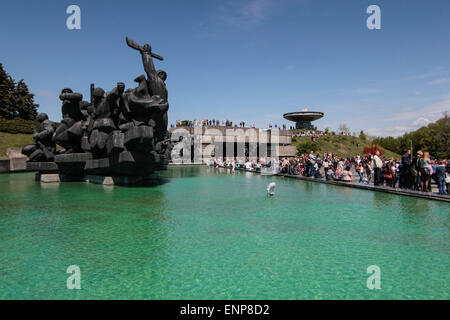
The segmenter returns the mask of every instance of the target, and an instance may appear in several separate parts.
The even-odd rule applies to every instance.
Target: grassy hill
[[[367,146],[371,146],[371,142],[369,139],[363,140],[357,137],[352,136],[336,135],[325,135],[318,138],[315,143],[317,146],[317,153],[333,153],[341,157],[352,157],[358,155],[363,155],[363,149]],[[294,137],[292,141],[292,145],[295,145],[299,149],[309,149],[310,145],[312,141],[310,136],[303,137]],[[395,153],[385,149],[386,153],[383,155],[389,158],[401,159],[401,156]]]
[[[14,134],[10,133],[0,132],[0,157],[5,157],[6,155],[6,149],[9,148],[21,148],[25,145],[33,142],[33,135],[31,134],[24,134],[20,133]]]

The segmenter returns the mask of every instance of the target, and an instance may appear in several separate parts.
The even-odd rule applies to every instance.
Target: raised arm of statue
[[[152,49],[150,45],[149,44],[145,44],[142,46],[138,45],[136,42],[131,39],[127,37],[126,36],[126,41],[128,46],[141,52],[144,69],[147,75],[149,81],[152,81],[152,77],[156,77],[156,70],[154,66],[152,58],[157,58],[155,59],[163,60],[163,57],[160,56],[156,54],[152,53]]]
[[[147,79],[150,81],[154,80],[152,78],[157,76],[155,66],[154,66],[152,58],[150,54],[144,51],[142,54],[142,58],[144,69],[147,75]]]
[[[126,38],[126,42],[128,46],[132,48],[141,52],[143,51],[141,46],[139,46],[136,42],[131,39],[127,37]]]

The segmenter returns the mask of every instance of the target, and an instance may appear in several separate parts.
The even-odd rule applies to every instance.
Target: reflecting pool
[[[240,172],[232,174],[227,171],[199,166],[171,167],[151,187],[113,187],[77,182],[57,184],[42,184],[34,181],[34,174],[0,174],[0,298],[5,299],[346,299],[448,299],[450,278],[449,265],[449,219],[450,207],[447,203],[283,178]],[[72,265],[80,266],[81,273],[81,290],[70,290],[66,288],[67,268]],[[381,290],[369,290],[366,285],[367,268],[373,264],[381,269]],[[272,181],[276,181],[275,196],[266,197],[266,186]]]

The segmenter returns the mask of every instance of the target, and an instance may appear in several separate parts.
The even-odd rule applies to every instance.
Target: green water
[[[0,298],[7,299],[300,299],[384,299],[449,298],[449,207],[446,203],[282,178],[239,172],[233,175],[210,168],[194,166],[170,168],[162,174],[162,179],[152,187],[110,187],[78,182],[58,184],[41,184],[34,181],[34,174],[0,175]],[[367,269],[372,264],[381,268],[381,290],[370,290],[366,287]],[[77,264],[81,270],[81,290],[68,290],[66,268]],[[277,183],[275,196],[267,199],[265,189],[270,180]]]

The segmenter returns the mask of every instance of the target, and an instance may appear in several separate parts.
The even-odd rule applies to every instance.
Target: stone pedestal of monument
[[[10,159],[5,157],[1,157],[3,158],[0,158],[0,173],[7,172],[11,171],[10,170]]]
[[[55,162],[57,165],[60,173],[69,176],[74,177],[78,176],[80,177],[84,176],[84,169],[87,161],[93,158],[91,153],[71,153],[69,154],[63,154],[55,156]]]
[[[53,162],[26,162],[26,171],[37,171],[35,176],[35,180],[38,181],[48,183],[56,182],[75,181],[83,181],[83,174],[79,175],[68,174],[60,173],[60,171],[57,163]]]
[[[46,172],[48,173],[42,172],[37,172],[35,176],[35,180],[40,182],[47,183],[54,183],[74,181],[85,181],[85,178],[82,176],[73,176],[62,174],[56,173],[52,173]]]
[[[58,173],[42,173],[38,172],[35,176],[35,180],[40,182],[47,183],[52,183],[59,182],[61,181],[60,176]]]
[[[147,153],[123,151],[123,152],[112,154],[109,158],[91,159],[86,162],[85,171],[85,180],[92,183],[107,185],[119,185],[126,186],[151,184],[158,176],[155,170],[157,157],[152,153]]]
[[[27,162],[26,165],[26,170],[29,171],[39,171],[39,173],[57,173],[58,171],[58,167],[56,163],[54,162]]]
[[[147,153],[123,151],[123,152],[111,155],[109,158],[91,159],[87,161],[84,169],[86,175],[101,176],[127,176],[146,177],[152,174],[161,162],[160,157],[162,157],[154,152]]]
[[[26,171],[37,171],[35,180],[45,183],[53,183],[75,181],[83,181],[105,185],[119,185],[123,186],[146,185],[154,183],[158,176],[157,172],[154,172],[155,167],[154,162],[155,158],[152,154],[148,154],[141,158],[141,154],[138,155],[127,152],[122,152],[121,154],[111,158],[92,159],[92,155],[89,153],[56,155],[55,162],[26,162]],[[167,169],[163,164],[158,170]],[[139,158],[141,162],[135,163],[135,158]],[[143,159],[148,160],[148,162],[142,162]],[[124,172],[130,173],[128,175]]]
[[[142,185],[148,185],[154,183],[158,177],[157,171],[147,176],[110,176],[90,175],[86,175],[84,179],[87,182],[98,184],[107,185],[131,186]]]
[[[25,171],[26,169],[26,163],[28,158],[24,155],[21,153],[21,149],[19,148],[7,148],[6,153],[8,157],[10,160],[10,171]]]

